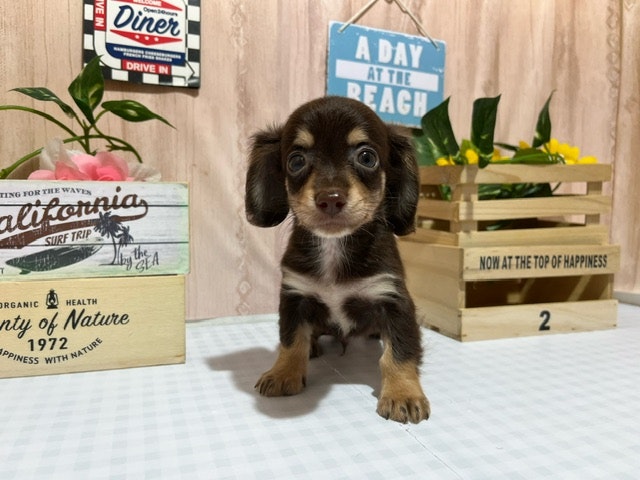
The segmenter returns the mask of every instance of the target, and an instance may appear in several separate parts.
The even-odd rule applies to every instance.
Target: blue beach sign
[[[445,57],[445,43],[437,40],[433,43],[426,38],[351,24],[340,33],[339,29],[345,24],[337,22],[330,22],[327,76],[327,94],[343,96],[360,100],[371,108],[386,122],[419,128],[422,116],[443,101],[443,92]]]

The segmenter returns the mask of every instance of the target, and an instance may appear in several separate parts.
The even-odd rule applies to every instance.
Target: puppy
[[[417,423],[429,417],[430,407],[419,382],[419,367],[422,355],[421,334],[416,318],[415,308],[405,285],[404,273],[394,235],[404,235],[413,231],[419,188],[416,160],[410,140],[382,122],[370,108],[357,101],[340,97],[323,97],[303,105],[293,112],[285,124],[258,132],[252,139],[246,185],[246,212],[249,222],[260,227],[274,226],[284,221],[291,211],[293,224],[291,235],[281,263],[282,275],[279,311],[280,346],[275,365],[257,381],[256,388],[264,396],[295,395],[304,389],[313,339],[327,332],[343,340],[352,335],[377,334],[384,342],[380,363],[382,379],[377,413],[388,420]]]

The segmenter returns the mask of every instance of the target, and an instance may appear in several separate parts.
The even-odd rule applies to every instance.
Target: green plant
[[[597,160],[593,157],[579,157],[579,149],[558,141],[551,137],[551,124],[549,108],[553,94],[552,92],[539,113],[533,138],[531,145],[521,142],[517,145],[495,142],[494,135],[500,96],[476,99],[473,104],[470,139],[463,139],[459,145],[452,129],[448,110],[449,98],[423,116],[421,123],[422,129],[414,131],[414,141],[420,165],[460,165],[477,164],[480,169],[492,163],[530,164],[593,163]],[[529,184],[481,185],[479,189],[479,199],[518,198],[552,195],[555,189],[548,184]],[[450,199],[450,190],[443,185],[441,192],[443,198]],[[499,149],[508,150],[512,155],[502,156]]]
[[[111,113],[129,122],[139,122],[156,119],[174,128],[166,119],[150,110],[139,102],[131,100],[102,101],[104,90],[104,79],[100,65],[100,57],[94,57],[71,83],[68,88],[68,92],[75,104],[79,112],[63,101],[49,89],[44,87],[16,88],[12,90],[23,94],[36,100],[56,103],[66,116],[76,122],[82,132],[77,133],[62,121],[43,111],[28,107],[16,105],[0,105],[0,110],[12,110],[28,112],[39,116],[61,128],[68,136],[61,141],[66,144],[76,141],[87,154],[95,155],[96,151],[91,146],[91,140],[101,140],[106,143],[107,151],[128,151],[134,154],[138,162],[142,162],[141,156],[134,147],[123,139],[105,134],[98,126],[98,122],[106,113]],[[14,170],[23,163],[37,156],[43,151],[41,147],[22,157],[10,166],[0,171],[0,179],[4,179]]]
[[[515,152],[513,157],[500,159],[501,163],[558,163],[556,158],[537,148],[550,141],[551,135],[551,123],[549,113],[549,106],[552,96],[548,98],[543,108],[539,114],[532,146],[524,148],[502,143],[494,142],[494,135],[500,94],[496,97],[476,99],[473,104],[470,139],[463,139],[459,146],[452,128],[448,112],[449,98],[439,105],[425,114],[421,121],[422,129],[417,131],[415,135],[415,141],[421,163],[425,165],[433,165],[438,164],[440,159],[446,159],[449,164],[478,164],[481,169],[493,161],[497,161],[495,154],[495,146],[499,146]]]

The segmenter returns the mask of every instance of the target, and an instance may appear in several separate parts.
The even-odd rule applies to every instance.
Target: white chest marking
[[[343,307],[345,300],[355,297],[370,300],[377,300],[391,297],[397,295],[396,278],[393,274],[384,273],[361,279],[345,282],[337,283],[326,277],[319,280],[305,276],[285,268],[283,272],[283,278],[282,282],[291,292],[313,297],[325,304],[330,310],[330,322],[339,326],[346,336],[355,326],[345,313]],[[362,312],[364,317],[370,312]]]

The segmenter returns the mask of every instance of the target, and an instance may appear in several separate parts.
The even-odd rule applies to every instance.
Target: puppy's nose
[[[335,216],[342,210],[346,203],[346,196],[344,192],[340,190],[332,190],[330,191],[322,191],[317,194],[315,198],[315,202],[318,209],[331,216]]]

